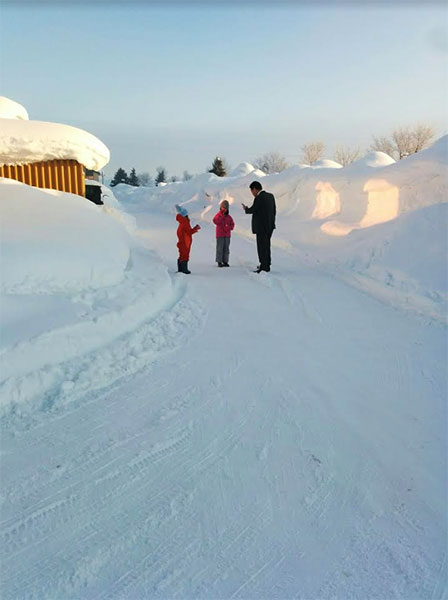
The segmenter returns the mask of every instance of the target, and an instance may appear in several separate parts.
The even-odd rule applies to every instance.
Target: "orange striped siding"
[[[70,167],[65,161],[63,167],[64,173],[65,189],[70,190],[72,190],[72,175]]]
[[[34,167],[33,169],[33,165],[30,165],[30,181],[29,185],[33,186],[38,187],[38,178],[37,171]]]
[[[83,196],[85,195],[85,182],[83,165],[74,160],[56,160],[52,161],[41,162],[22,165],[6,165],[0,166],[0,177],[4,177],[14,179],[35,187],[54,189],[77,194]]]
[[[63,161],[58,161],[58,174],[59,188],[62,192],[63,191],[65,187],[65,178]]]

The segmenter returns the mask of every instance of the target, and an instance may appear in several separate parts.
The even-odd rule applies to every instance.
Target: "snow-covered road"
[[[442,598],[446,573],[446,487],[445,328],[436,322],[390,307],[325,273],[305,268],[294,255],[275,248],[271,275],[251,273],[256,257],[255,242],[235,235],[231,241],[231,269],[215,268],[213,231],[207,223],[194,239],[190,277],[171,273],[178,296],[178,304],[158,314],[148,335],[159,351],[164,343],[167,349],[138,374],[123,377],[108,389],[91,391],[56,410],[27,420],[2,439],[2,598],[70,599],[216,598],[358,598]],[[138,217],[144,240],[173,268],[176,256],[173,217]]]

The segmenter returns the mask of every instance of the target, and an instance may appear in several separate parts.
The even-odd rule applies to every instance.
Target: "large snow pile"
[[[28,113],[24,107],[18,103],[3,96],[0,96],[0,119],[16,119],[29,120]]]
[[[293,166],[281,172],[265,176],[262,181],[264,188],[275,194],[278,214],[290,215],[287,226],[289,242],[294,243],[305,236],[309,242],[309,229],[297,226],[305,221],[318,220],[323,227],[324,237],[346,235],[356,229],[368,227],[396,218],[400,214],[426,206],[446,201],[448,197],[447,152],[448,136],[444,136],[428,149],[411,156],[396,163],[381,153],[369,153],[362,159],[344,168],[339,165],[328,168],[328,161],[316,168]],[[250,182],[256,178],[254,171],[240,177],[220,177],[207,173],[199,175],[184,183],[169,184],[163,187],[146,188],[142,191],[126,191],[128,186],[117,186],[117,196],[131,203],[138,195],[146,198],[148,210],[171,211],[175,203],[186,204],[191,212],[206,214],[224,198],[232,204],[248,203],[251,198],[248,189]],[[337,218],[335,222],[328,226],[327,221]],[[318,243],[322,243],[322,237],[318,235]]]
[[[448,203],[439,203],[406,213],[387,222],[370,227],[354,230],[349,235],[330,239],[328,244],[316,233],[311,246],[304,244],[299,246],[308,263],[326,268],[336,269],[340,276],[351,283],[359,286],[378,297],[402,308],[410,308],[442,320],[446,320],[448,293],[448,278],[447,260],[448,252],[446,224],[448,220]],[[318,238],[323,243],[317,244]]]
[[[105,215],[101,208],[82,197],[53,190],[36,189],[9,179],[0,179],[0,198],[2,214],[2,290],[7,293],[33,293],[78,292],[82,290],[116,284],[122,279],[124,270],[129,259],[129,243],[124,230],[115,220]]]

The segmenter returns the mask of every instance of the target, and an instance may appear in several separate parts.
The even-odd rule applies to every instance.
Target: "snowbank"
[[[303,260],[313,268],[318,267],[335,273],[346,281],[389,303],[404,309],[410,309],[442,321],[446,321],[448,302],[447,237],[446,224],[448,220],[448,203],[439,203],[409,212],[387,222],[370,227],[355,229],[348,235],[340,237],[327,237],[316,224],[305,231],[301,242],[297,243],[296,248]]]
[[[328,168],[327,160],[316,168],[293,166],[280,173],[266,175],[262,181],[264,188],[275,194],[278,214],[288,216],[287,235],[289,243],[309,240],[310,227],[300,225],[311,220],[319,221],[325,236],[344,236],[355,230],[373,226],[396,218],[400,215],[427,206],[447,201],[448,195],[448,179],[446,167],[448,163],[447,135],[428,149],[396,163],[385,154],[374,152],[344,168]],[[137,204],[143,210],[172,212],[174,204],[178,203],[186,206],[191,214],[209,221],[213,211],[222,200],[226,199],[231,204],[249,203],[253,200],[248,188],[251,181],[257,178],[254,171],[242,176],[220,178],[208,173],[197,176],[187,182],[152,188],[133,188],[123,185],[117,186],[114,190],[120,202]],[[317,235],[317,242],[322,244],[322,236]]]
[[[2,273],[1,290],[7,293],[45,294],[58,292],[75,293],[85,289],[102,287],[116,284],[122,279],[124,270],[129,259],[129,241],[122,227],[98,206],[77,195],[50,190],[37,189],[10,179],[0,179],[0,200],[2,211]]]
[[[447,276],[447,240],[448,204],[444,203],[423,208],[404,215],[398,219],[364,232],[362,241],[357,242],[355,235],[353,242],[345,249],[346,265],[373,278],[381,279],[389,287],[393,286],[409,292],[417,292],[437,300],[448,293]],[[352,256],[347,256],[349,250]],[[358,243],[358,250],[354,247]]]
[[[24,164],[58,159],[76,160],[87,168],[98,171],[106,165],[110,159],[109,149],[97,138],[91,134],[80,129],[67,125],[46,122],[22,120],[3,117],[0,121],[0,165]]]

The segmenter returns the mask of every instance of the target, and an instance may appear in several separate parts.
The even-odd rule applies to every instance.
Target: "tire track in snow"
[[[172,473],[176,486],[180,486],[184,489],[190,483],[193,478],[198,480],[198,470],[202,476],[208,471],[228,453],[238,442],[243,436],[244,430],[247,422],[247,418],[242,418],[238,423],[232,432],[226,435],[217,443],[217,440],[213,440],[204,448],[199,453],[204,456],[197,457],[193,455],[187,461],[180,465],[176,471]],[[123,590],[124,583],[121,582],[118,590],[109,588],[108,594],[114,597],[123,597],[123,591],[129,592],[130,587],[134,588],[142,578],[145,579],[145,590],[148,585],[151,589],[160,588],[160,581],[154,581],[154,575],[149,580],[145,574],[148,571],[149,565],[145,563],[141,563],[139,567],[139,573],[131,572],[127,574],[125,589]],[[178,565],[180,560],[179,553],[179,545],[176,541],[160,560],[164,567],[164,572],[168,570],[167,564],[177,565],[177,571],[179,571]],[[188,514],[183,517],[188,522],[194,522],[194,515]],[[165,492],[170,489],[170,482],[162,489]],[[139,494],[144,489],[140,488]],[[189,558],[189,552],[185,553]]]
[[[262,286],[275,291],[280,291],[287,301],[290,306],[293,307],[300,305],[303,314],[308,321],[314,322],[320,325],[325,325],[324,320],[321,314],[305,297],[303,290],[300,289],[300,280],[296,273],[294,273],[294,279],[295,285],[292,285],[290,280],[283,276],[276,274],[272,271],[267,274],[257,274],[249,271],[250,279]]]
[[[119,489],[115,487],[94,503],[81,504],[81,508],[74,516],[78,521],[92,512],[101,513],[101,510],[106,504],[109,499],[114,498],[118,495],[122,497],[132,485],[133,482],[142,479],[145,475],[145,471],[161,460],[168,456],[168,449],[156,452],[157,459],[152,461],[147,457],[139,466],[145,465],[146,469],[142,468],[136,468],[135,460],[131,461],[134,464],[126,464],[126,468],[122,469],[122,478],[126,479]],[[41,537],[34,544],[47,541],[58,526],[65,523],[65,519],[63,522],[55,520],[53,515],[53,519],[49,522],[50,532],[42,538],[43,532],[39,530],[37,534]],[[90,486],[89,480],[82,479],[77,483],[78,487],[83,483],[84,485],[82,491]],[[180,452],[180,443],[175,441],[174,442],[171,449]],[[128,439],[127,442],[135,442],[136,437],[141,435],[146,436],[148,432],[144,432]],[[23,522],[15,523],[15,529],[22,532]],[[40,571],[40,562],[36,568],[38,574]],[[22,551],[26,551],[30,548],[25,545]],[[6,557],[11,559],[15,557],[10,554]],[[81,494],[79,502],[83,503],[83,498]],[[23,541],[26,545],[26,540]],[[75,486],[68,486],[72,488]],[[60,489],[57,493],[59,495]],[[100,468],[104,467],[103,464]]]
[[[150,509],[155,509],[151,503],[164,502],[162,496],[172,485],[171,481],[161,487],[158,483],[158,476],[145,482],[147,468],[153,467],[153,462],[147,466],[144,460],[140,465],[146,467],[132,471],[132,467],[125,472],[125,482],[119,489],[115,488],[104,495],[96,502],[87,504],[76,513],[77,520],[84,515],[101,513],[109,500],[113,500],[115,505],[120,503],[118,499],[125,496],[132,487],[134,482],[138,483],[143,481],[143,485],[133,489],[133,494],[139,496],[144,492],[145,488],[152,487],[155,491],[146,499],[146,506]],[[200,457],[187,457],[172,475],[170,479],[177,478],[186,482],[193,477],[192,470],[204,472],[210,468],[224,454],[238,442],[246,425],[246,419],[242,419],[239,424],[239,434],[234,431],[218,443],[213,439],[208,446],[204,448]],[[39,580],[42,567],[40,561],[35,567],[35,576],[26,587],[30,587]],[[60,523],[54,520],[49,525],[52,531],[41,541],[46,541]],[[23,573],[22,583],[31,575],[28,569],[27,576]],[[232,368],[239,368],[239,364],[237,363]],[[214,383],[219,385],[219,379]]]
[[[63,493],[71,492],[85,482],[86,474],[91,475],[95,472],[104,467],[104,462],[96,471],[92,471],[92,465],[99,460],[117,450],[124,449],[128,446],[133,446],[135,442],[141,439],[144,441],[148,435],[148,431],[146,429],[135,434],[126,436],[122,439],[111,442],[109,439],[104,446],[100,445],[99,450],[93,452],[90,447],[76,460],[81,464],[76,468],[70,467],[71,480],[75,476],[79,477],[75,482],[63,487],[58,487],[54,493],[40,499],[38,503],[27,508],[28,514],[23,517],[23,521],[27,519],[31,516],[33,511],[40,511],[42,508],[42,503],[46,503],[56,497]],[[199,392],[197,387],[191,387],[186,393],[180,405],[176,397],[175,406],[184,406],[188,405],[189,399]],[[14,522],[13,518],[4,521],[0,523],[1,528],[9,528]],[[161,414],[164,414],[166,410],[170,411],[169,405],[163,409]],[[154,451],[154,445],[149,453],[151,455]],[[168,416],[160,417],[160,422]],[[141,410],[146,410],[144,405]],[[170,446],[170,440],[166,443]],[[57,481],[52,483],[56,485]],[[176,414],[175,410],[172,414]]]
[[[267,570],[275,570],[284,560],[283,556],[278,559],[274,558],[267,562],[254,573],[234,592],[230,598],[236,598],[242,590],[255,580],[260,578],[261,574]]]

